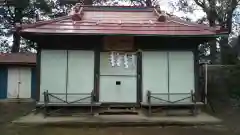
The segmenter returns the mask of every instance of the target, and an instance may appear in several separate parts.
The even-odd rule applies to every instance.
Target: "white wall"
[[[72,50],[68,51],[68,56],[66,50],[42,50],[41,55],[41,75],[40,92],[41,97],[39,101],[43,101],[42,93],[47,89],[51,93],[89,93],[93,90],[94,84],[94,55],[93,51],[88,51]],[[143,84],[142,82],[143,90],[143,102],[146,102],[146,93],[148,89],[154,93],[189,93],[192,89],[194,92],[194,62],[193,53],[189,51],[166,52],[162,51],[144,51],[142,58]],[[118,68],[112,68],[108,60],[108,53],[101,53],[100,70],[100,102],[136,102],[136,97],[137,93],[136,88],[136,68],[130,67],[130,69],[124,69],[124,67]],[[189,95],[178,96],[158,96],[161,98],[174,101]],[[68,96],[68,101],[73,101],[79,99],[81,96]],[[116,86],[116,81],[121,81],[121,86]],[[60,97],[65,100],[66,96],[65,95]],[[60,102],[62,101],[56,100],[54,102]],[[69,61],[67,63],[67,56]],[[68,70],[68,77],[67,74],[67,68]],[[119,74],[120,76],[114,76]],[[128,75],[126,76],[121,76],[122,75]]]

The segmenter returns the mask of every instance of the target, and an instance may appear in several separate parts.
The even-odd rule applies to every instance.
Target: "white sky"
[[[187,17],[191,19],[193,20],[191,21],[196,21],[198,19],[203,17],[204,15],[205,17],[205,13],[201,10],[200,9],[195,11],[195,12],[192,13],[194,14],[190,13],[185,13],[181,11],[182,12],[178,11],[173,10],[175,9],[168,3],[174,2],[176,2],[179,0],[160,0],[160,3],[159,1],[161,8],[161,10],[163,10],[169,13],[171,13],[179,17]],[[193,0],[188,0],[191,1]]]
[[[203,17],[204,15],[205,17],[205,13],[199,8],[199,10],[195,10],[195,12],[193,13],[185,13],[181,11],[177,11],[172,7],[170,3],[175,3],[179,0],[158,0],[159,2],[159,4],[161,8],[161,10],[166,11],[168,13],[174,14],[175,15],[179,17],[187,17],[191,19],[193,20],[191,21],[197,21],[198,19]],[[114,3],[115,1],[122,5],[123,6],[129,6],[130,4],[130,2],[124,1],[120,2],[117,0],[110,0],[112,1],[108,1],[105,3],[101,5],[110,5]],[[189,0],[189,3],[195,3],[191,0]],[[196,7],[198,7],[197,5]]]

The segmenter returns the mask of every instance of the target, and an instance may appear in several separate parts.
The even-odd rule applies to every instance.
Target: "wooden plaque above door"
[[[133,51],[134,49],[134,37],[128,36],[105,36],[104,39],[104,45],[103,47],[105,48],[102,48],[106,51]]]

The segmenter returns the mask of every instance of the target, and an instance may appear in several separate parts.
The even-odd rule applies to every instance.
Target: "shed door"
[[[94,88],[94,52],[92,51],[85,51],[73,50],[69,50],[68,53],[68,82],[67,93],[77,93],[74,95],[68,95],[67,97],[67,101],[72,102],[88,96],[90,95],[77,95],[85,93],[87,94],[92,92]],[[88,98],[87,101],[90,101],[90,98]],[[81,100],[81,102],[85,102],[83,101]]]
[[[8,92],[7,94],[8,98],[31,98],[31,69],[29,68],[24,68],[21,67],[17,68],[9,68],[8,71]]]
[[[100,94],[99,92],[100,97],[99,98],[100,102],[109,102],[128,103],[136,103],[137,101],[137,91],[136,84],[137,86],[136,74],[137,76],[136,67],[136,60],[135,60],[134,64],[130,64],[131,59],[128,68],[124,68],[123,61],[120,66],[121,67],[112,67],[110,63],[109,62],[109,53],[107,52],[102,52],[100,58]],[[135,58],[136,59],[136,55]]]
[[[31,68],[20,68],[20,86],[19,97],[22,98],[31,98]]]
[[[143,88],[142,86],[143,94],[143,102],[147,102],[147,92],[148,90],[152,92],[153,93],[165,93],[165,95],[157,95],[157,97],[166,100],[168,100],[168,96],[166,95],[168,92],[168,63],[167,52],[155,51],[144,51],[142,54],[142,78]],[[151,102],[161,102],[163,101],[155,100],[152,98],[153,101]]]
[[[9,68],[8,71],[8,85],[7,98],[16,98],[18,97],[20,81],[19,78],[19,69],[17,68]]]
[[[67,51],[65,50],[42,50],[41,53],[41,70],[40,89],[40,101],[44,101],[43,94],[44,91],[48,90],[49,93],[60,93],[65,95],[58,95],[57,97],[62,99],[65,100],[66,100],[66,85],[67,65]],[[50,101],[53,102],[63,102],[59,100],[54,98],[51,98]]]
[[[190,96],[190,94],[186,94],[191,92],[192,89],[194,93],[194,60],[193,53],[190,51],[183,51],[179,52],[175,51],[177,52],[169,52],[169,92],[172,93],[178,93],[180,94],[170,95],[170,99],[171,101],[175,101],[180,100],[186,97]],[[187,99],[182,101],[180,102],[187,102],[191,99]]]
[[[7,96],[7,81],[8,77],[7,79],[8,73],[7,68],[3,67],[1,68],[0,69],[0,99],[5,99]]]

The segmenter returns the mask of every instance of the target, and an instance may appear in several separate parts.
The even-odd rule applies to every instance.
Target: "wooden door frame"
[[[142,100],[142,73],[141,52],[137,52],[136,55],[137,60],[136,75],[136,103],[104,103],[105,104],[121,104],[132,105],[137,106],[135,105],[140,105],[140,104]],[[102,49],[98,46],[94,49],[95,58],[94,61],[94,91],[96,94],[95,102],[99,102],[100,90],[100,61],[100,56],[101,52],[105,52],[100,50]]]

